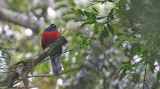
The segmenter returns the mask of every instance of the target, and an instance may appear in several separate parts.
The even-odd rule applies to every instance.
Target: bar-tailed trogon
[[[50,44],[54,42],[60,35],[60,34],[57,29],[57,26],[54,24],[52,24],[44,30],[42,34],[42,40],[41,45],[43,49],[48,48],[46,47],[50,46]],[[59,46],[61,47],[57,47],[59,48],[55,51],[56,52],[50,55],[51,65],[53,73],[55,76],[59,75],[62,68],[63,67],[60,59],[60,56],[62,52],[62,46]]]

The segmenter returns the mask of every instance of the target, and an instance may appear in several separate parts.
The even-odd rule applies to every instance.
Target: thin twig
[[[65,33],[66,29],[61,33],[59,34],[62,35]]]
[[[24,78],[20,79],[14,83],[13,82],[13,86],[19,82],[25,79],[25,78],[38,77],[56,77],[52,75],[41,75],[39,76],[28,76]],[[63,72],[56,76],[59,76],[66,73],[76,70],[80,69],[84,67],[84,65],[83,65],[79,67],[74,69],[68,70],[70,71]]]
[[[71,45],[67,46],[66,50],[64,51],[67,51],[70,46]]]
[[[26,78],[37,77],[52,77],[59,76],[66,73],[76,70],[83,68],[85,66],[80,66],[80,67],[73,69],[63,72],[58,75],[52,76],[54,75],[46,75],[34,76],[29,76]]]
[[[157,77],[156,85],[155,88],[157,88],[159,78],[159,74]],[[160,72],[159,70],[158,73]]]
[[[56,55],[52,56],[52,58],[54,58],[58,56],[67,52],[73,51],[74,50],[78,48],[79,47],[75,47],[75,48],[65,51]],[[45,60],[40,61],[42,62],[42,63],[46,61],[51,60],[49,58]]]
[[[146,68],[145,66],[145,71],[143,84],[143,89],[144,89],[145,84],[146,72]]]
[[[22,65],[17,65],[19,66],[16,65],[15,67],[11,67],[5,68],[0,68],[1,69],[10,69],[18,67],[26,67]]]
[[[142,71],[143,66],[144,66],[148,59],[149,58],[153,56],[154,55],[160,51],[158,49],[158,51],[152,54],[147,56],[145,59],[146,59],[142,66],[142,67],[139,74],[139,75],[138,88],[139,88],[140,75]],[[146,66],[145,69],[144,81],[145,82],[146,70]],[[143,84],[143,89],[144,89],[144,83]],[[142,55],[141,57],[143,57]]]
[[[140,76],[140,75],[142,71],[142,67],[139,74],[138,84],[138,88],[139,88]]]

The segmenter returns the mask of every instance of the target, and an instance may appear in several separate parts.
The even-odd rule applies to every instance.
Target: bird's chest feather
[[[42,33],[43,43],[45,47],[45,48],[49,46],[53,41],[57,39],[60,35],[58,31],[51,31],[49,32],[44,32]]]

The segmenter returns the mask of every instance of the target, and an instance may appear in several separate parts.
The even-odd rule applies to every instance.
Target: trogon
[[[42,34],[42,40],[41,45],[43,49],[44,49],[51,45],[51,43],[53,43],[60,35],[60,34],[57,29],[57,26],[54,24],[52,24],[44,30]],[[62,52],[62,46],[58,47],[56,51],[50,55],[51,65],[54,76],[55,76],[59,75],[61,70],[63,66],[62,67],[62,63],[60,59],[60,56]]]

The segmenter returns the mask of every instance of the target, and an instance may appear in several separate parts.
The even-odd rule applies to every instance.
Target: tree
[[[58,26],[62,26],[61,31],[67,30],[63,34],[69,42],[65,48],[65,49],[69,50],[74,48],[75,50],[65,53],[62,57],[65,70],[69,70],[78,66],[85,65],[85,68],[83,68],[79,71],[72,71],[72,73],[68,73],[61,76],[60,79],[63,79],[64,86],[58,86],[59,88],[66,89],[99,88],[107,89],[122,88],[135,88],[140,87],[145,89],[148,88],[158,88],[160,75],[159,70],[159,34],[159,24],[158,26],[159,18],[158,19],[159,13],[158,9],[159,2],[155,0],[147,0],[149,1],[141,0],[142,1],[136,0],[121,0],[117,1],[111,0],[94,0],[90,1],[86,4],[81,1],[75,1],[69,0],[63,1],[55,0],[54,2],[51,0],[47,0],[48,2],[41,1],[36,3],[29,1],[22,2],[24,1],[13,0],[12,2],[7,1],[3,2],[5,6],[1,9],[5,12],[8,11],[14,15],[5,18],[6,15],[4,14],[0,16],[4,21],[3,22],[10,24],[6,20],[15,24],[20,24],[18,25],[9,24],[9,28],[16,29],[18,30],[18,32],[24,33],[20,26],[22,26],[33,29],[34,34],[30,37],[23,36],[22,39],[18,39],[17,34],[11,35],[10,40],[13,40],[12,35],[18,43],[16,44],[9,44],[4,42],[0,45],[6,44],[10,47],[16,47],[16,57],[14,52],[12,59],[26,59],[24,54],[30,55],[34,55],[40,49],[37,38],[40,38],[35,34],[38,32],[37,27],[41,28],[42,25],[36,22],[42,20],[41,23],[49,24],[54,21]],[[41,78],[36,78],[32,84],[36,83],[39,87],[44,88],[48,85],[56,86],[56,79],[52,78],[47,78],[44,84],[40,81],[43,77]],[[47,73],[49,74],[49,68],[48,63],[44,63],[38,66],[35,70],[38,74],[43,75]],[[15,19],[21,22],[18,22],[12,19],[9,19],[9,17],[15,17],[14,14],[19,15],[26,18],[30,18],[22,24],[21,20]],[[56,13],[61,12],[56,18],[50,18],[45,12],[51,10],[55,9]],[[2,51],[3,56],[9,58],[11,57],[6,55],[9,54],[8,51]],[[24,56],[20,58],[19,57],[22,51]],[[25,22],[27,23],[32,22],[33,26],[29,24],[26,25]],[[35,14],[39,10],[42,14]],[[22,16],[22,12],[26,12],[24,16]],[[14,6],[18,4],[18,9]],[[54,83],[49,84],[52,80]],[[35,18],[39,20],[31,20]],[[3,29],[7,29],[6,25]],[[4,62],[9,66],[8,62]],[[24,40],[28,40],[25,43]],[[46,28],[44,26],[42,29]],[[150,77],[154,75],[157,76]],[[6,39],[5,37],[2,39]],[[68,8],[73,7],[70,9]],[[30,39],[35,38],[32,40]]]

